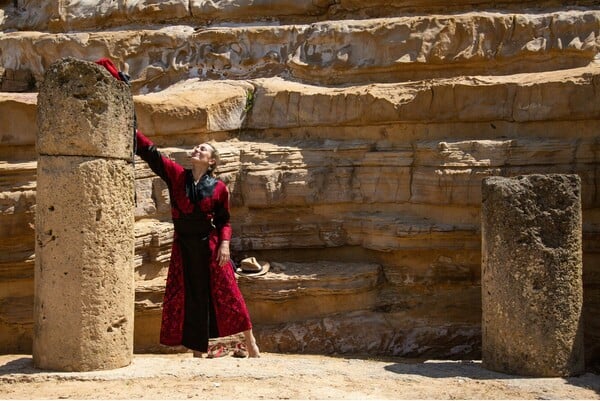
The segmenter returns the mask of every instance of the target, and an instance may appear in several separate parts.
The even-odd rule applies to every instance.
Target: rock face
[[[133,225],[134,221],[133,208],[134,177],[131,162],[133,123],[133,102],[127,87],[114,79],[98,65],[73,59],[63,59],[49,67],[39,94],[39,111],[36,227],[33,356],[35,367],[65,371],[81,371],[118,368],[130,364],[133,353],[134,288],[133,267],[134,242]]]
[[[0,352],[29,351],[34,253],[32,223],[36,205],[35,146],[36,93],[49,65],[66,55],[89,61],[108,56],[133,77],[131,86],[139,127],[172,158],[186,164],[186,152],[199,141],[216,140],[224,162],[218,171],[231,190],[234,257],[254,256],[280,267],[253,281],[240,279],[263,350],[356,353],[449,358],[481,358],[481,182],[485,177],[533,174],[575,174],[580,177],[583,224],[583,299],[586,358],[594,366],[600,355],[600,247],[599,138],[597,121],[600,110],[600,12],[595,1],[460,1],[456,2],[424,1],[201,1],[137,2],[21,0],[0,5],[0,64],[4,90],[30,91],[0,93],[0,245],[0,287]],[[135,253],[135,350],[169,352],[158,344],[158,327],[172,232],[166,186],[141,162],[136,162]]]
[[[482,351],[483,363],[487,368],[511,374],[534,376],[570,376],[584,373],[582,304],[583,298],[582,276],[580,179],[577,175],[531,175],[513,178],[491,177],[483,180],[482,227]]]

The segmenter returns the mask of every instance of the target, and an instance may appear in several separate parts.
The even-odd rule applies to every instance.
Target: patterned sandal
[[[237,343],[235,349],[233,352],[233,356],[239,358],[247,358],[248,356],[249,355],[245,344],[241,343]]]
[[[227,348],[222,344],[218,343],[213,345],[209,346],[207,356],[207,358],[218,358],[226,356],[228,352]]]

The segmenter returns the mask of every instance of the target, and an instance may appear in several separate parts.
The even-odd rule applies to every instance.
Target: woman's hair
[[[211,146],[213,150],[212,155],[212,156],[215,160],[215,163],[208,168],[208,174],[213,177],[216,175],[215,171],[221,160],[220,158],[220,154],[216,147],[216,142],[212,141],[206,143]]]

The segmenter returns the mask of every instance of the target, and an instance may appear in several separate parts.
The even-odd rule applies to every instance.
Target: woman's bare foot
[[[248,352],[248,356],[251,358],[259,358],[260,356],[260,352],[258,347],[256,343],[254,342],[253,344],[247,345]]]
[[[198,351],[193,351],[193,357],[196,358],[201,358],[203,357],[203,353]]]
[[[244,332],[244,336],[246,347],[248,352],[248,356],[251,358],[259,358],[260,356],[260,352],[255,340],[252,330],[253,329],[251,329]]]

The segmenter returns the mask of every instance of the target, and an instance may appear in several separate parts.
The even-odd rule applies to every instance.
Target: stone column
[[[482,356],[484,368],[511,374],[543,377],[572,376],[584,371],[582,305],[582,222],[580,178],[576,175],[557,175],[532,175],[513,178],[492,177],[484,180],[482,186]]]
[[[35,367],[63,371],[83,371],[118,368],[130,364],[133,355],[134,281],[133,261],[134,251],[134,176],[132,163],[133,101],[128,86],[115,79],[102,67],[90,62],[66,58],[51,65],[46,72],[38,97],[38,153],[37,184],[33,359]]]

